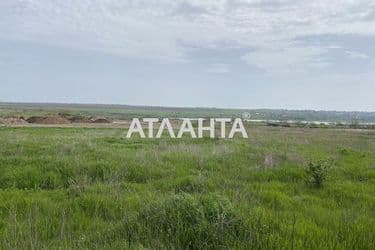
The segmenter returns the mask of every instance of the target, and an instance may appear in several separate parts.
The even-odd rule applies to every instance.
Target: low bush
[[[320,160],[316,162],[309,162],[305,171],[306,177],[306,182],[316,187],[322,187],[325,181],[327,180],[329,169],[333,163],[329,160]]]

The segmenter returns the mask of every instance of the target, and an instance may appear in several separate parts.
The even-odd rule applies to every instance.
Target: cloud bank
[[[242,81],[243,86],[248,80],[243,75],[251,75],[251,80],[268,81],[276,81],[288,88],[287,82],[308,82],[312,84],[317,81],[334,86],[353,84],[358,84],[359,78],[369,91],[374,90],[373,70],[375,66],[375,2],[371,0],[321,0],[309,1],[285,0],[136,0],[3,0],[0,3],[0,41],[36,44],[38,46],[107,54],[117,57],[156,63],[160,65],[190,65],[182,71],[203,67],[205,73],[220,76],[219,82],[226,77]],[[203,83],[212,80],[208,75],[200,79]],[[2,47],[4,54],[12,59],[12,55],[7,55],[6,48]],[[371,107],[374,103],[365,104]],[[264,78],[270,76],[274,78]]]
[[[0,5],[0,23],[1,37],[5,39],[14,39],[27,40],[59,46],[102,51],[126,56],[173,61],[189,61],[186,46],[204,47],[227,46],[249,48],[249,52],[244,57],[245,61],[256,66],[268,68],[279,67],[280,59],[288,56],[286,66],[303,64],[315,64],[314,58],[326,52],[327,47],[315,45],[297,45],[294,40],[301,37],[327,35],[375,35],[375,2],[364,0],[357,1],[327,0],[309,1],[285,0],[236,0],[230,1],[174,0],[128,1],[112,0],[86,0],[82,1],[68,0],[3,0]]]

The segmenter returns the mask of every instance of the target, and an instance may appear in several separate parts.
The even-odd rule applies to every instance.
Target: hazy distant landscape
[[[265,121],[269,120],[288,121],[326,122],[339,123],[368,123],[375,124],[375,112],[356,112],[334,111],[295,110],[269,109],[231,109],[209,108],[199,108],[167,107],[145,106],[117,105],[89,104],[75,104],[19,103],[0,103],[0,117],[10,117],[50,115],[55,115],[59,113],[64,113],[88,116],[101,116],[113,119],[130,119],[136,117],[158,117],[181,118],[186,117],[195,118],[218,117],[228,117],[230,118],[243,117],[244,112],[250,114],[250,120],[261,120]]]

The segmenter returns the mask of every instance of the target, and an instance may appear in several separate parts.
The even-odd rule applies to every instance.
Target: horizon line
[[[286,108],[236,108],[238,107],[232,108],[215,107],[203,106],[173,106],[165,105],[167,106],[154,105],[134,104],[102,103],[80,102],[82,103],[72,102],[22,102],[4,101],[0,101],[0,105],[55,105],[72,106],[76,105],[77,106],[108,106],[106,107],[113,106],[119,106],[137,108],[151,108],[158,109],[156,108],[190,109],[206,109],[229,110],[277,110],[294,111],[327,112],[335,112],[358,113],[375,113],[375,111],[351,110],[344,110],[322,109],[306,109],[300,108],[302,109],[294,108],[290,109]]]

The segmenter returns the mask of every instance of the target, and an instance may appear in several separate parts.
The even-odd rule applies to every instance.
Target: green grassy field
[[[352,130],[279,128],[261,127],[248,127],[249,139],[220,140],[216,139],[188,139],[178,140],[166,138],[159,140],[123,139],[127,130],[111,128],[22,128],[0,127],[0,249],[144,249],[218,249],[375,249],[375,130]],[[326,180],[320,188],[308,183],[305,169],[309,162],[328,158],[332,161]]]

